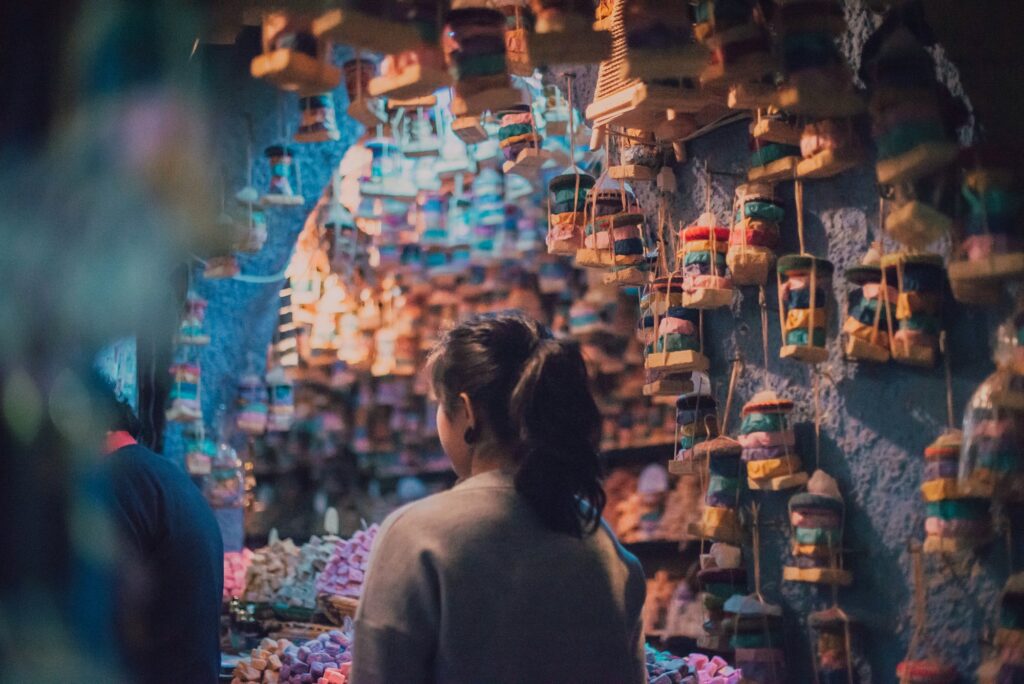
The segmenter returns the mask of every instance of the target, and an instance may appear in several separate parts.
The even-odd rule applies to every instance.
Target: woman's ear
[[[467,419],[467,426],[471,429],[476,427],[475,415],[471,401],[467,393],[459,393],[459,398]]]

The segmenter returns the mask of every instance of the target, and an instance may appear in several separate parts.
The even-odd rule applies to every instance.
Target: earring
[[[477,432],[474,427],[470,427],[465,430],[464,436],[464,440],[466,443],[471,445],[476,442],[477,438]]]

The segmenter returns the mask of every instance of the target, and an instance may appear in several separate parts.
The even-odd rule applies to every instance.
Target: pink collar
[[[108,455],[124,447],[137,444],[137,440],[130,435],[127,431],[112,431],[107,433],[105,444],[105,453]]]

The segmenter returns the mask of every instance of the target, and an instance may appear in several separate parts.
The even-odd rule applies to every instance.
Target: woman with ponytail
[[[589,389],[585,365],[575,342],[554,339],[545,327],[514,312],[474,317],[448,332],[431,355],[429,369],[438,406],[439,439],[461,481],[452,489],[406,506],[387,518],[375,543],[356,621],[352,683],[357,684],[567,684],[632,684],[646,681],[641,610],[645,596],[645,580],[638,561],[622,548],[600,517],[605,503],[597,451],[601,419]]]

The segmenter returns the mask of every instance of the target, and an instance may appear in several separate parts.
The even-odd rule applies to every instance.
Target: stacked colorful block
[[[779,241],[779,225],[785,216],[783,210],[776,200],[773,186],[766,183],[747,183],[737,186],[733,214],[733,224],[730,232],[726,263],[734,285],[764,285],[775,258],[774,249]]]
[[[1024,502],[1024,464],[1019,456],[1024,452],[1024,411],[994,402],[993,393],[1005,386],[1006,371],[999,369],[982,383],[973,395],[965,413],[959,477],[965,493],[975,496],[1013,502]]]
[[[337,127],[333,95],[329,92],[310,95],[299,96],[300,122],[293,139],[297,142],[322,142],[340,139],[340,133]]]
[[[853,667],[852,656],[847,645],[852,645],[852,636],[851,631],[855,624],[838,606],[828,609],[811,613],[808,617],[808,624],[815,636],[814,647],[817,676],[816,684],[859,684],[860,680],[857,670]]]
[[[595,184],[594,177],[575,168],[557,176],[549,182],[547,249],[550,254],[575,254],[581,244],[583,228],[586,224],[587,200],[588,194]]]
[[[697,574],[698,585],[701,593],[699,597],[704,613],[703,633],[697,641],[699,647],[713,651],[724,652],[729,650],[730,634],[725,623],[726,618],[725,604],[732,596],[746,592],[747,572],[741,565],[741,553],[739,547],[721,543],[712,544],[711,552],[700,556],[700,569]]]
[[[827,304],[825,285],[829,280],[834,269],[830,261],[802,254],[785,256],[779,259],[777,266],[779,304],[784,344],[780,351],[781,358],[792,357],[801,361],[817,363],[827,358],[826,342]]]
[[[817,470],[808,481],[807,491],[793,496],[788,505],[793,534],[791,547],[792,563],[783,568],[783,580],[846,586],[853,580],[849,571],[842,569],[844,506],[836,481],[823,471]]]
[[[498,138],[500,147],[505,160],[509,162],[514,162],[518,159],[521,152],[528,149],[537,149],[541,148],[542,138],[535,125],[531,106],[523,103],[497,113],[499,123]]]
[[[644,259],[644,243],[642,235],[643,215],[632,190],[628,185],[605,177],[588,191],[586,200],[587,214],[585,234],[582,248],[576,251],[576,265],[602,267],[638,263]]]
[[[801,459],[795,450],[795,436],[789,421],[789,415],[793,409],[793,400],[780,398],[774,391],[763,391],[756,394],[742,409],[742,421],[737,439],[743,447],[743,459],[746,464],[748,486],[752,489],[776,491],[800,486],[807,482],[808,476],[803,470]]]
[[[941,311],[943,294],[945,290],[945,272],[942,258],[935,254],[911,254],[900,253],[885,255],[881,261],[886,286],[897,288],[895,312],[897,325],[891,336],[891,355],[894,360],[912,365],[930,367],[935,365],[939,352],[939,336],[942,328]]]
[[[885,363],[889,358],[890,337],[889,324],[890,316],[886,311],[897,298],[897,289],[890,283],[883,284],[880,256],[874,246],[864,257],[860,265],[847,269],[844,274],[847,281],[856,286],[849,293],[847,299],[847,316],[842,328],[845,338],[844,351],[848,359]]]
[[[750,144],[751,152],[749,167],[747,177],[750,182],[771,182],[791,180],[795,177],[796,169],[801,157],[800,148],[795,145],[755,138],[751,138]]]
[[[270,167],[270,178],[268,190],[262,197],[261,201],[266,204],[298,205],[304,203],[304,198],[296,194],[295,189],[297,177],[291,148],[281,145],[273,145],[266,148],[264,153],[268,160]]]
[[[166,412],[166,420],[173,422],[189,422],[194,421],[202,417],[199,399],[200,367],[196,364],[182,362],[173,364],[169,369],[173,379],[173,383],[169,392],[170,405]]]
[[[921,490],[927,509],[923,550],[927,553],[950,552],[973,548],[986,544],[991,539],[992,531],[988,499],[975,496],[968,496],[958,481],[959,459],[963,434],[958,430],[950,430],[941,435],[925,449],[925,472]]]
[[[181,321],[178,334],[178,344],[200,346],[209,344],[210,337],[204,330],[204,322],[207,305],[207,301],[191,290],[186,295],[184,315]]]
[[[718,436],[717,403],[703,382],[693,391],[679,396],[676,401],[676,423],[679,435],[678,450],[676,460],[701,462],[706,453],[699,454],[693,450],[697,445]]]
[[[506,54],[505,31],[505,18],[498,10],[482,7],[451,10],[448,15],[448,26],[443,38],[451,75],[455,81],[452,111],[456,116],[477,115],[488,109],[495,111],[515,105],[519,95],[511,86]]]
[[[266,431],[268,420],[267,389],[262,378],[257,373],[247,373],[239,379],[238,412],[235,420],[237,428],[244,433],[251,435],[261,435]]]
[[[739,543],[742,534],[738,517],[740,461],[742,449],[738,442],[727,437],[718,437],[706,441],[702,441],[693,447],[693,457],[699,463],[706,461],[708,465],[708,483],[699,531],[702,537],[733,544]],[[717,424],[712,428],[717,432]],[[713,427],[709,424],[707,430]]]
[[[728,616],[724,624],[726,631],[731,634],[729,645],[734,650],[736,666],[743,672],[743,681],[753,684],[784,684],[790,681],[787,677],[783,644],[783,632],[782,611],[779,606],[767,603],[754,596],[743,596],[738,594],[728,598],[723,607]]]
[[[216,444],[210,438],[201,438],[197,435],[188,441],[186,445],[186,471],[192,476],[196,476],[207,475],[211,473],[212,465],[212,461],[216,454],[217,448]]]
[[[713,214],[705,213],[699,217],[696,223],[680,231],[676,259],[676,272],[682,274],[683,304],[700,309],[708,309],[729,306],[733,298],[733,287],[726,258],[730,240],[730,228],[719,226]]]
[[[282,366],[276,365],[267,373],[266,378],[270,403],[269,407],[267,428],[268,432],[286,432],[291,429],[295,413],[294,390],[292,381],[286,374]]]

